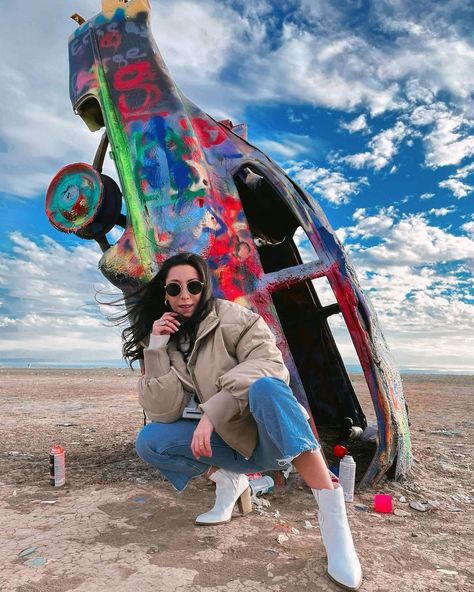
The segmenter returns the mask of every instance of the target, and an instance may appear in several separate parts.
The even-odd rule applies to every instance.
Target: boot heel
[[[252,512],[251,490],[249,486],[242,494],[238,499],[237,502],[238,509],[242,516],[243,516]]]

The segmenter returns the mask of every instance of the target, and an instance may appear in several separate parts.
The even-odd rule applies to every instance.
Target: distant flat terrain
[[[266,496],[270,505],[249,516],[218,527],[195,527],[192,519],[213,505],[213,491],[204,479],[196,479],[181,496],[153,470],[135,456],[134,439],[144,420],[134,390],[139,373],[121,369],[75,370],[1,369],[0,374],[0,409],[3,427],[0,442],[0,520],[4,537],[0,550],[0,589],[4,592],[109,592],[221,592],[310,591],[337,590],[326,578],[324,552],[318,531],[313,498],[295,474],[290,476],[289,484]],[[374,491],[358,491],[355,502],[346,506],[365,573],[363,591],[465,591],[473,588],[474,462],[474,376],[403,375],[404,388],[409,407],[415,463],[412,475],[404,484],[388,482],[378,489],[393,494],[396,508],[407,512],[408,516],[378,515],[371,508]],[[67,484],[57,490],[48,485],[48,454],[54,441],[66,447]],[[370,422],[375,417],[362,375],[350,376]],[[422,513],[408,506],[410,501],[429,501],[431,509]],[[370,506],[366,511],[355,504]]]

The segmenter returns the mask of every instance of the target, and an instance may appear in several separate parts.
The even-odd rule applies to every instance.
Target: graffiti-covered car
[[[400,378],[391,358],[372,307],[361,289],[348,257],[316,200],[293,181],[274,161],[247,140],[245,125],[234,126],[231,121],[217,121],[184,96],[172,78],[153,39],[149,23],[150,8],[147,0],[103,0],[102,12],[86,22],[76,14],[79,26],[69,40],[70,96],[74,110],[92,131],[106,129],[92,165],[81,163],[65,166],[53,179],[47,193],[46,210],[51,223],[61,231],[75,233],[82,238],[96,240],[103,252],[99,269],[111,283],[126,292],[150,280],[166,257],[186,249],[206,257],[213,274],[214,295],[238,302],[259,312],[271,327],[290,371],[292,388],[299,401],[311,412],[311,423],[316,434],[349,418],[354,425],[365,428],[367,423],[327,321],[332,314],[342,316],[359,358],[376,413],[378,434],[373,456],[362,479],[363,485],[376,483],[393,466],[395,478],[404,477],[411,464],[411,450],[407,414]],[[326,277],[335,301],[323,306],[314,280]],[[106,149],[111,151],[119,183],[101,172]],[[117,225],[124,229],[119,239],[112,245],[106,234]],[[303,238],[311,247],[313,255],[304,260],[298,245]],[[121,211],[122,195],[127,213]]]

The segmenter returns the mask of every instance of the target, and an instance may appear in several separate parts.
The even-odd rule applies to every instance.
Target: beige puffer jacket
[[[288,384],[289,374],[269,327],[259,315],[233,302],[217,299],[214,308],[200,324],[195,344],[187,363],[172,339],[166,347],[144,350],[145,375],[139,380],[138,389],[140,402],[150,420],[167,423],[179,420],[192,392],[196,394],[201,403],[200,407],[208,416],[217,432],[229,446],[249,458],[255,449],[257,438],[256,424],[248,409],[248,391],[253,382],[264,376],[280,378]]]

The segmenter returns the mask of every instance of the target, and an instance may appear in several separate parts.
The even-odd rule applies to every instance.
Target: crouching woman
[[[355,590],[360,587],[362,576],[346,515],[342,489],[332,483],[318,444],[309,426],[306,413],[288,386],[289,375],[270,329],[260,316],[238,304],[212,297],[209,269],[204,259],[192,253],[181,253],[166,260],[157,274],[141,292],[128,314],[130,325],[124,332],[124,356],[131,361],[144,359],[144,373],[138,382],[139,400],[150,422],[139,433],[136,446],[140,457],[158,469],[180,493],[191,479],[205,473],[216,485],[214,507],[195,518],[196,525],[215,525],[230,522],[236,502],[242,514],[251,510],[249,481],[246,474],[262,471],[286,468],[292,463],[312,491],[319,507],[319,523],[328,558],[328,573],[331,579],[346,589]],[[195,400],[196,411],[191,410]]]

